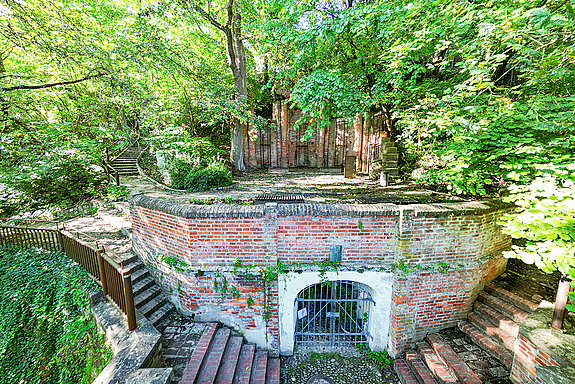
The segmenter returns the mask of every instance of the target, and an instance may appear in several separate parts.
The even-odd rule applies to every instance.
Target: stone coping
[[[220,218],[263,217],[275,210],[278,216],[356,216],[365,217],[410,215],[416,217],[431,217],[477,215],[489,213],[499,210],[512,208],[514,205],[495,200],[468,202],[402,205],[390,204],[339,204],[311,203],[293,204],[271,203],[252,205],[226,204],[222,203],[207,205],[197,205],[181,203],[171,199],[151,197],[144,194],[132,195],[131,204],[163,212],[185,218]]]
[[[107,301],[102,300],[104,296],[100,293],[92,295],[91,300],[92,314],[106,339],[110,343],[114,356],[109,363],[91,384],[166,384],[170,381],[172,374],[172,368],[147,368],[151,366],[157,366],[160,359],[159,353],[161,348],[161,335],[150,322],[136,310],[138,328],[132,332],[128,331],[126,322],[113,305]]]
[[[575,368],[575,335],[563,333],[550,327],[551,322],[554,310],[550,308],[539,307],[520,325],[519,334],[528,339],[532,344],[552,358],[564,368]]]

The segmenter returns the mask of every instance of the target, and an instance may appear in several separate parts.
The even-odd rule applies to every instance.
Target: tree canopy
[[[1,113],[0,164],[8,178],[45,159],[67,153],[95,162],[101,159],[104,147],[120,147],[126,142],[184,128],[191,137],[210,137],[215,144],[229,151],[230,127],[235,126],[234,146],[242,147],[244,123],[267,125],[273,99],[283,97],[303,112],[300,121],[311,131],[329,123],[331,117],[349,118],[382,110],[388,129],[400,146],[403,176],[442,191],[473,197],[506,195],[520,208],[503,221],[507,232],[525,243],[512,251],[546,270],[558,269],[567,274],[573,265],[575,233],[573,217],[575,130],[575,12],[571,0],[495,0],[477,1],[417,0],[310,0],[208,1],[196,2],[69,0],[54,2],[2,0],[0,26],[0,95]]]

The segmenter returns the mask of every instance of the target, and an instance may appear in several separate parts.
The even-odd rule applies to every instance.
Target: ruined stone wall
[[[362,271],[379,272],[386,276],[393,275],[388,318],[369,320],[390,322],[389,337],[381,338],[388,344],[375,347],[398,354],[428,333],[454,325],[465,318],[473,301],[485,283],[491,280],[504,270],[506,262],[499,252],[510,245],[510,238],[499,231],[496,221],[509,207],[493,202],[396,206],[392,204],[359,205],[355,204],[271,204],[247,206],[226,205],[194,206],[139,195],[134,198],[132,204],[133,236],[134,249],[176,304],[184,311],[195,314],[199,320],[219,320],[242,331],[248,340],[287,352],[281,346],[277,303],[281,301],[283,292],[274,286],[268,303],[263,303],[262,287],[258,281],[239,277],[232,272],[238,259],[243,265],[264,266],[276,265],[278,260],[285,264],[318,262],[329,259],[331,245],[341,245],[343,251],[342,270],[355,271],[356,281],[361,282]],[[240,296],[221,295],[223,282],[229,291]],[[273,310],[263,312],[264,305]],[[303,267],[310,272],[314,267]]]

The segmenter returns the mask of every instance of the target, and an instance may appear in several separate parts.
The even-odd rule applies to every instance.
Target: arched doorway
[[[368,343],[371,336],[369,332],[369,324],[371,309],[375,303],[370,293],[360,283],[347,280],[334,280],[310,285],[300,291],[295,300],[294,312],[296,317],[294,337],[295,345],[317,345],[338,346]]]

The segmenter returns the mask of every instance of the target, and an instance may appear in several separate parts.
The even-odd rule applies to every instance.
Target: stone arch
[[[327,272],[324,278],[331,281],[342,280],[356,282],[369,293],[376,304],[372,307],[368,330],[372,337],[368,342],[372,349],[378,351],[389,349],[390,336],[391,300],[393,284],[393,274],[386,272],[371,272],[340,271],[338,272]],[[294,304],[298,294],[307,287],[321,282],[322,278],[317,271],[311,272],[291,273],[280,276],[278,294],[279,320],[280,354],[293,354],[294,342],[294,334],[296,322],[296,316]]]

